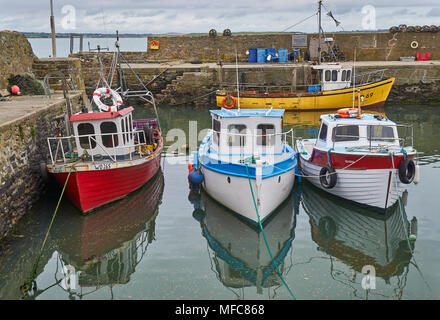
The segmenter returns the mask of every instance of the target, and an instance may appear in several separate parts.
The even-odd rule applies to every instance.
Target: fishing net
[[[23,73],[23,74],[11,76],[8,80],[9,82],[9,86],[16,85],[20,88],[20,91],[22,95],[44,95],[45,93],[43,83],[41,80],[37,80],[34,75],[33,75],[29,73]]]

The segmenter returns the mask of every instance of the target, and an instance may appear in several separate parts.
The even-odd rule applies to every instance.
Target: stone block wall
[[[14,31],[3,30],[5,31],[0,31],[0,89],[5,89],[8,85],[8,78],[12,75],[20,74],[25,72],[32,73],[32,66],[33,62],[36,58],[33,52],[30,44],[25,36],[21,33]]]
[[[8,232],[29,209],[39,197],[44,188],[45,182],[40,170],[40,162],[46,162],[49,154],[46,138],[50,136],[55,136],[56,128],[54,118],[64,114],[66,107],[65,100],[60,100],[45,108],[34,112],[26,116],[0,126],[0,239],[5,236]],[[82,101],[82,97],[80,93],[76,93],[71,99],[73,112],[79,111]]]
[[[292,34],[286,33],[273,33],[269,34],[259,34],[224,36],[218,36],[212,39],[208,36],[169,35],[149,37],[149,40],[159,40],[159,49],[140,54],[136,59],[141,60],[165,61],[176,60],[210,62],[222,61],[227,62],[235,62],[235,48],[237,48],[238,60],[242,62],[247,61],[246,51],[250,48],[286,48],[290,50],[292,46]],[[405,56],[413,56],[417,53],[431,52],[431,59],[440,59],[440,32],[435,33],[427,32],[402,32],[396,33],[380,32],[354,33],[326,33],[325,37],[332,37],[343,53],[346,60],[350,61],[354,59],[354,49],[356,45],[356,61],[396,61]],[[307,34],[308,44],[312,38],[317,38],[317,34]],[[410,46],[413,41],[418,42],[418,47],[414,49]],[[329,51],[324,46],[322,51]],[[307,48],[303,48],[303,54]]]

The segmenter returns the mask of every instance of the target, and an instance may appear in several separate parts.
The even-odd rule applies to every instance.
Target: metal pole
[[[318,36],[318,42],[319,40],[318,47],[318,61],[320,65],[321,61],[321,12],[322,0],[320,0],[318,3],[319,7],[318,8],[319,25]]]
[[[50,0],[50,8],[51,12],[50,21],[52,37],[52,57],[56,58],[56,41],[55,26],[53,8],[53,0]]]
[[[81,33],[80,37],[79,52],[83,52],[83,36]]]

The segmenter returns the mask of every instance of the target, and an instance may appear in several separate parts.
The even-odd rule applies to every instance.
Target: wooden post
[[[74,38],[73,34],[70,34],[70,54],[74,53],[73,52],[74,40]]]

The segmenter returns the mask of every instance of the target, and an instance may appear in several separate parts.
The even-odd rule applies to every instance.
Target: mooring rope
[[[194,101],[199,99],[210,95],[216,92],[218,90],[214,90],[208,93],[197,97],[190,100],[179,103],[173,104],[168,105],[170,106],[175,106],[187,104]]]
[[[281,280],[294,300],[296,300],[296,299],[293,293],[290,289],[283,277],[276,264],[273,256],[267,241],[262,224],[260,218],[257,205],[255,199],[248,169],[248,164],[246,164],[246,170],[247,172],[250,189],[252,195],[253,201],[257,216],[259,224],[266,246],[266,247],[271,258],[273,264]]]
[[[295,172],[295,176],[306,178],[317,178],[329,176],[335,174],[337,174],[336,170],[335,172],[322,175],[307,175],[299,174]],[[338,170],[342,171],[347,169],[351,166],[358,162],[362,159],[368,155],[369,154],[366,154],[364,155],[355,161],[344,167]],[[278,167],[274,165],[269,164],[268,166],[274,167],[275,168],[286,173],[287,172],[291,171],[290,170],[286,170]],[[301,170],[302,172],[302,169]]]
[[[24,283],[21,287],[22,294],[22,298],[29,292],[33,283],[36,278],[36,274],[39,262],[42,256],[44,248],[50,232],[52,226],[56,215],[60,205],[63,195],[71,174],[74,171],[76,171],[74,166],[71,166],[67,177],[65,182],[60,196],[55,210],[52,216],[52,218],[47,231],[41,247],[38,254],[36,261],[34,264],[30,277]]]

